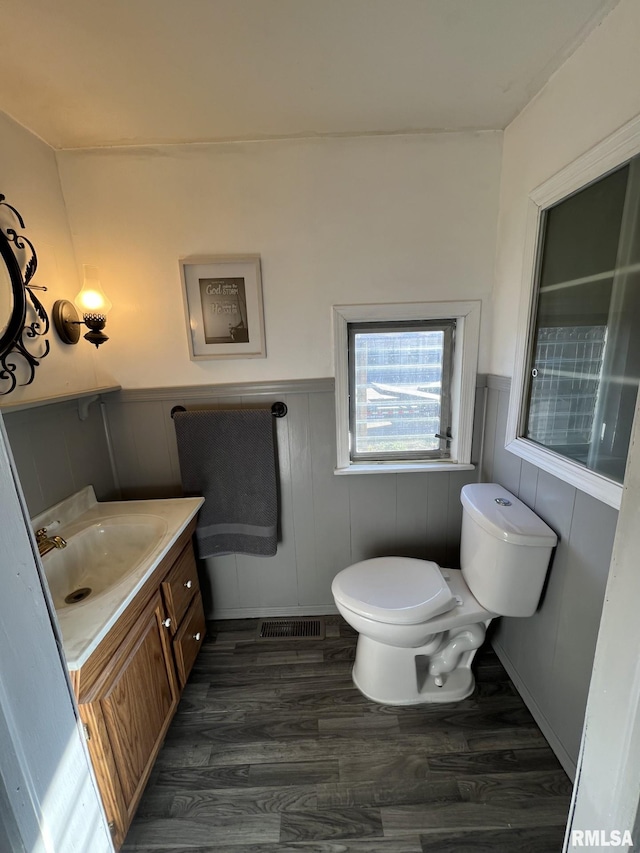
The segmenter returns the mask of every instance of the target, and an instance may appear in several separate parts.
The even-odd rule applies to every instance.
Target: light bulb
[[[98,270],[95,266],[83,265],[83,286],[81,290],[74,299],[75,304],[84,315],[93,314],[106,315],[111,308],[112,304],[104,292],[100,283],[98,274]]]

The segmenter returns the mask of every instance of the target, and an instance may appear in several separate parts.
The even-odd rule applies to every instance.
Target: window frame
[[[334,474],[395,473],[416,471],[473,470],[475,466],[471,462],[471,449],[477,367],[481,301],[455,301],[449,302],[390,303],[370,305],[338,305],[333,307],[334,359],[336,390],[337,463]],[[349,445],[350,414],[349,391],[349,325],[375,323],[381,326],[409,321],[431,321],[454,320],[456,325],[450,384],[451,408],[451,429],[450,458],[420,458],[372,460],[352,460]]]
[[[523,437],[528,377],[528,367],[536,319],[538,293],[537,288],[545,215],[549,208],[573,194],[604,177],[640,153],[640,118],[635,118],[532,191],[528,197],[523,272],[521,287],[515,359],[505,438],[505,449],[616,509],[620,507],[623,485],[576,462]]]

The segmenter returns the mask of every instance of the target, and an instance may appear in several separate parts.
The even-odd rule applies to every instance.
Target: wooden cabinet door
[[[178,694],[167,628],[163,624],[165,617],[160,593],[156,593],[140,618],[106,667],[99,685],[100,693],[98,702],[103,722],[109,741],[126,811],[122,817],[127,829],[133,815],[178,702]]]
[[[155,595],[140,621],[116,656],[117,660],[112,682],[100,701],[124,796],[129,812],[133,811],[178,702],[178,696],[168,642],[167,630],[163,625],[164,615],[160,595]]]

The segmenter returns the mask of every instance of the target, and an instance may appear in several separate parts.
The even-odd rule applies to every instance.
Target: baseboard
[[[576,771],[576,762],[571,758],[558,738],[546,717],[539,707],[536,701],[522,680],[505,650],[494,639],[491,644],[501,662],[536,722],[570,779],[574,782]]]
[[[222,619],[265,618],[284,616],[309,616],[330,615],[337,614],[338,611],[335,605],[328,605],[316,606],[300,606],[274,607],[219,609],[214,608],[213,615],[208,614],[206,618],[215,620]]]

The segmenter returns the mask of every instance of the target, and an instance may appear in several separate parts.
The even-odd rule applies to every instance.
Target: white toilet
[[[475,681],[470,667],[476,651],[482,644],[489,623],[497,616],[531,617],[538,605],[553,548],[558,540],[555,533],[521,501],[497,484],[473,484],[464,486],[460,494],[463,507],[461,547],[461,570],[440,568],[435,562],[401,557],[383,557],[362,561],[341,571],[332,582],[332,591],[339,613],[359,633],[353,675],[354,683],[366,697],[386,705],[456,702],[473,693]]]

